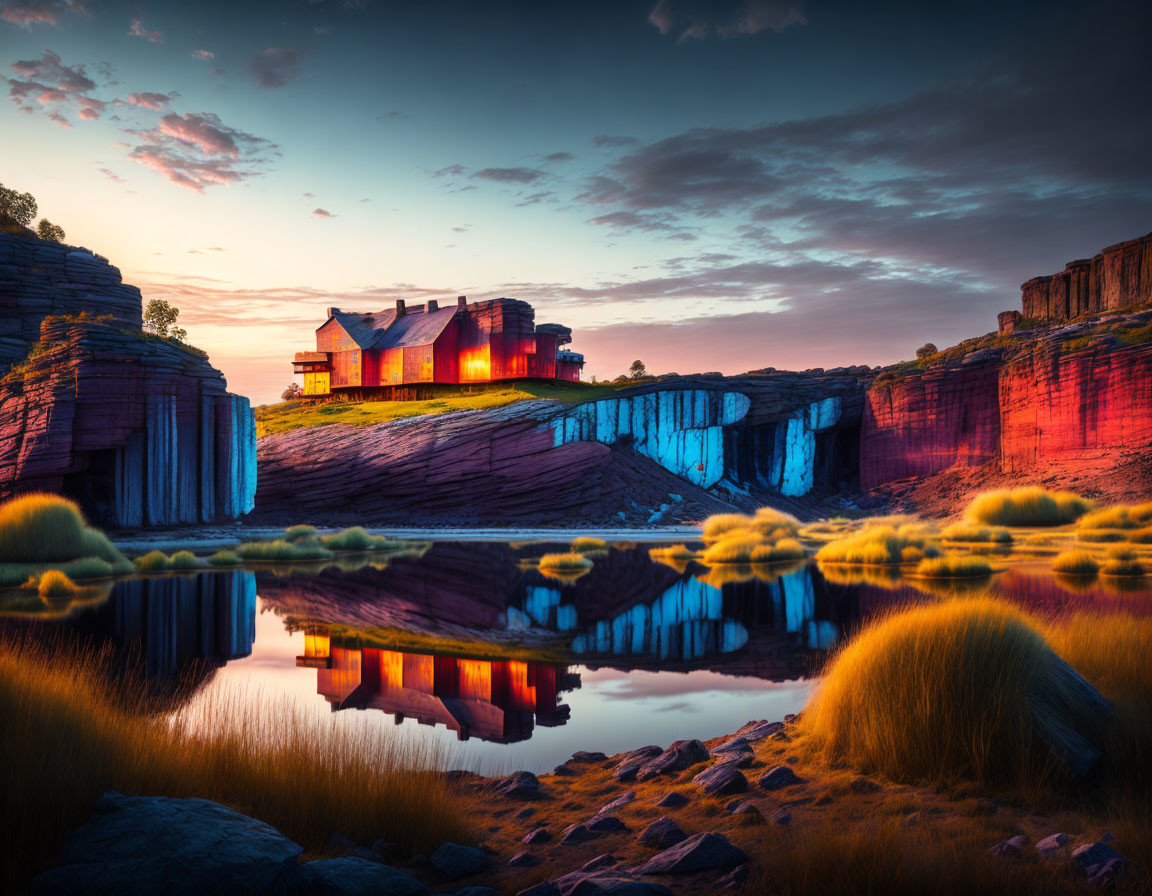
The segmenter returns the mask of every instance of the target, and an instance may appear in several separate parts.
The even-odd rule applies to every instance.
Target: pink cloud
[[[196,49],[192,51],[193,57],[210,60],[215,58],[215,53],[212,51],[201,49]]]
[[[69,0],[25,0],[7,5],[0,12],[0,19],[20,27],[29,28],[36,24],[59,25],[62,13],[73,13],[83,15],[89,15],[89,9],[81,2],[69,2]]]
[[[125,100],[130,104],[153,110],[160,110],[167,106],[170,102],[170,98],[164,94],[153,92],[130,93]]]
[[[150,30],[145,27],[141,16],[136,16],[131,19],[129,35],[141,37],[155,44],[162,44],[164,41],[163,33],[158,30]]]
[[[187,114],[183,116],[173,113],[162,117],[159,125],[160,131],[172,137],[195,146],[205,155],[223,155],[235,158],[239,158],[239,150],[234,138],[227,128],[222,127],[214,116]]]
[[[322,208],[315,208],[312,213],[312,217],[323,219],[336,217],[337,216]]]

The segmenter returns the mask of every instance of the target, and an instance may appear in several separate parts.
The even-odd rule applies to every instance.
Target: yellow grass
[[[37,590],[41,597],[63,597],[73,595],[78,589],[69,577],[59,570],[48,570],[40,576],[37,586]]]
[[[746,532],[752,527],[753,521],[752,517],[742,514],[718,514],[707,517],[702,528],[702,536],[705,544],[712,544],[724,538],[737,531]]]
[[[1018,488],[986,492],[976,497],[969,505],[965,513],[966,518],[971,522],[989,525],[1016,527],[1039,526],[1059,526],[1074,522],[1092,508],[1089,501],[1069,491],[1050,491],[1038,486],[1027,486]]]
[[[752,551],[751,560],[754,564],[765,563],[771,564],[798,560],[805,557],[806,553],[802,545],[795,538],[780,538],[774,545],[761,544]]]
[[[920,561],[915,571],[915,575],[924,578],[983,578],[989,576],[992,572],[992,568],[986,559],[982,557],[967,555],[950,555],[932,558],[925,558]]]
[[[1052,569],[1056,572],[1066,575],[1081,576],[1095,576],[1099,570],[1100,565],[1096,559],[1091,553],[1081,550],[1071,550],[1060,553],[1052,562]]]
[[[1026,790],[1048,784],[1055,766],[1032,711],[1029,694],[1052,681],[1055,657],[1035,619],[1006,603],[980,598],[961,598],[937,604],[907,608],[872,621],[833,658],[822,684],[800,718],[809,747],[829,763],[842,763],[901,782],[951,783],[966,780],[990,786]],[[1069,723],[1077,723],[1076,707],[1068,707]]]
[[[1152,502],[1136,505],[1118,505],[1094,511],[1086,514],[1078,521],[1077,528],[1081,530],[1106,529],[1119,529],[1123,530],[1142,529],[1152,526]]]
[[[578,553],[599,553],[607,551],[608,545],[605,540],[598,538],[586,536],[576,538],[572,541],[571,546],[572,551]]]
[[[1145,575],[1147,568],[1132,549],[1124,546],[1116,546],[1108,550],[1108,560],[1100,569],[1100,574],[1104,576],[1126,576],[1137,577]]]
[[[729,530],[729,537],[716,541],[707,547],[702,556],[702,562],[707,565],[731,563],[750,563],[753,551],[765,544],[759,535],[749,534],[741,530]]]
[[[583,554],[572,552],[565,553],[550,553],[542,555],[537,563],[542,570],[566,571],[585,570],[592,568],[594,562]]]
[[[894,565],[939,556],[939,550],[932,541],[927,529],[919,524],[905,524],[897,528],[886,525],[876,525],[827,543],[819,549],[815,557],[822,562],[833,564],[871,565]],[[910,548],[915,550],[906,556],[905,551]]]
[[[111,788],[129,794],[209,798],[268,822],[311,851],[322,851],[337,830],[363,843],[382,837],[410,852],[430,850],[446,840],[469,842],[469,805],[445,777],[426,771],[447,758],[413,746],[369,726],[341,726],[334,718],[305,716],[288,704],[273,711],[249,709],[250,702],[222,701],[206,706],[214,736],[199,736],[178,717],[171,726],[164,716],[148,714],[145,692],[119,692],[113,684],[122,677],[102,656],[76,650],[52,650],[26,642],[0,642],[0,794],[0,879],[17,888],[54,855],[62,835],[87,819],[99,794]]]
[[[1012,544],[1013,536],[1007,529],[982,526],[962,522],[950,525],[943,529],[942,536],[945,540],[969,543],[981,543]]]

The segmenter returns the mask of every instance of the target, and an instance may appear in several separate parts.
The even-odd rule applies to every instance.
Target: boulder
[[[721,833],[704,832],[695,835],[659,853],[647,861],[639,870],[640,875],[672,875],[693,873],[699,871],[731,868],[747,860],[747,855],[739,848],[733,845]]]
[[[300,892],[309,896],[373,896],[380,893],[387,893],[391,896],[414,896],[428,892],[421,883],[403,872],[389,866],[358,857],[352,856],[304,863],[300,867]]]
[[[512,867],[531,867],[540,863],[541,859],[537,856],[528,852],[519,852],[512,857],[507,864]]]
[[[1000,842],[991,847],[988,851],[988,856],[1003,858],[1020,858],[1027,843],[1025,836],[1019,835]]]
[[[694,776],[693,781],[704,793],[714,796],[742,793],[748,791],[748,782],[742,772],[731,762],[725,762],[714,765]]]
[[[590,872],[602,870],[609,867],[613,867],[617,864],[617,860],[610,854],[602,854],[585,863],[579,870],[583,872]]]
[[[637,793],[633,790],[623,794],[611,801],[601,808],[597,814],[603,814],[611,812],[612,810],[620,808],[634,801]]]
[[[627,826],[619,817],[611,815],[599,814],[590,819],[586,824],[587,828],[594,833],[598,834],[609,833],[628,830]]]
[[[687,836],[677,823],[666,816],[662,816],[644,828],[636,838],[639,843],[656,849],[663,850],[682,842]]]
[[[663,808],[679,808],[689,803],[688,797],[676,791],[671,791],[659,800],[656,805]]]
[[[629,781],[635,779],[639,769],[654,757],[660,755],[663,751],[658,746],[646,746],[630,752],[624,755],[614,768],[613,776],[622,781]]]
[[[781,765],[773,768],[761,775],[757,782],[760,787],[766,790],[776,790],[803,783],[802,779],[797,776],[789,766]]]
[[[1061,859],[1066,858],[1066,847],[1073,839],[1069,834],[1057,832],[1038,841],[1035,848],[1039,857],[1046,860]]]
[[[736,734],[749,743],[765,739],[783,730],[785,726],[783,722],[771,722],[763,721],[751,721],[740,729]]]
[[[496,784],[494,790],[496,794],[511,799],[529,800],[539,798],[541,786],[539,780],[531,773],[524,771],[519,771],[500,779]]]
[[[1114,882],[1116,875],[1126,867],[1128,861],[1103,839],[1090,844],[1083,844],[1072,851],[1072,865],[1092,883],[1103,885]]]
[[[592,872],[576,871],[557,879],[556,884],[559,890],[560,896],[672,896],[672,891],[662,885],[653,882],[641,880],[612,871],[602,871]]]
[[[576,751],[568,761],[573,763],[582,764],[597,763],[607,761],[607,755],[601,752]]]
[[[522,842],[526,844],[531,845],[549,842],[553,837],[546,827],[537,827],[531,831],[522,838]]]
[[[91,819],[66,837],[60,851],[60,865],[35,878],[30,889],[33,894],[106,894],[114,896],[135,892],[165,893],[169,896],[196,896],[203,893],[246,894],[280,893],[296,883],[299,873],[297,861],[303,850],[270,826],[217,803],[201,799],[175,799],[163,797],[127,797],[111,791],[102,796]]]
[[[487,863],[485,853],[480,849],[449,842],[440,846],[429,858],[431,865],[439,872],[448,878],[453,880],[476,873],[484,868]]]
[[[639,767],[636,773],[636,780],[645,781],[661,775],[677,772],[706,761],[710,758],[707,748],[698,740],[683,740],[675,742],[662,752]]]

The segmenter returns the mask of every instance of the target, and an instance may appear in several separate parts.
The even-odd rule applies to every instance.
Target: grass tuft
[[[314,562],[331,559],[335,554],[322,544],[304,542],[294,543],[280,539],[268,542],[251,542],[240,545],[235,552],[242,560],[260,563]]]
[[[561,571],[587,570],[593,567],[593,561],[582,554],[574,552],[566,553],[550,553],[542,555],[539,559],[538,564],[541,569]]]
[[[306,538],[315,537],[318,533],[317,528],[313,526],[304,524],[299,524],[287,528],[285,531],[284,540],[294,542]]]
[[[1096,575],[1100,569],[1100,565],[1096,559],[1091,553],[1081,550],[1071,550],[1060,553],[1052,562],[1052,569],[1056,572],[1066,575],[1090,577]]]
[[[169,559],[170,568],[174,570],[187,571],[202,569],[205,564],[190,551],[186,550],[181,550],[173,554]]]
[[[572,551],[583,554],[586,553],[598,553],[607,551],[608,545],[606,541],[602,539],[593,537],[584,536],[576,538],[572,541],[571,546]]]
[[[223,549],[211,555],[208,559],[208,563],[215,567],[231,567],[239,565],[241,561],[239,556],[235,551],[227,549]]]
[[[988,543],[1004,545],[1013,543],[1013,536],[1007,529],[974,525],[970,523],[961,522],[950,525],[942,531],[942,536],[945,540],[969,543]]]
[[[992,572],[992,568],[987,560],[982,557],[967,555],[946,555],[941,557],[925,558],[920,561],[915,571],[915,575],[924,578],[980,578],[989,576]]]
[[[48,570],[41,575],[37,586],[37,590],[40,596],[45,598],[66,597],[72,596],[78,589],[74,583],[66,574],[59,570]]]
[[[142,572],[162,572],[170,569],[170,558],[160,550],[153,550],[144,555],[135,558],[133,562],[137,571]]]
[[[1058,526],[1073,523],[1091,509],[1090,502],[1074,493],[1066,491],[1053,492],[1037,486],[1028,486],[1019,488],[986,492],[976,497],[969,505],[965,516],[972,522],[988,525],[1016,527],[1039,526]]]
[[[93,580],[113,578],[117,574],[112,565],[105,560],[97,557],[86,557],[66,563],[61,567],[61,571],[69,578],[73,580]]]
[[[1119,577],[1139,577],[1145,575],[1147,570],[1144,564],[1137,556],[1133,550],[1125,546],[1117,546],[1109,549],[1107,562],[1100,569],[1100,575]]]
[[[897,528],[889,525],[874,525],[830,542],[821,547],[816,556],[818,561],[834,564],[867,565],[897,565],[940,556],[939,548],[932,542],[930,532],[920,524],[908,523]]]
[[[732,535],[737,532],[746,532],[753,526],[753,518],[743,514],[718,514],[707,517],[702,528],[702,536],[705,544],[710,545]]]

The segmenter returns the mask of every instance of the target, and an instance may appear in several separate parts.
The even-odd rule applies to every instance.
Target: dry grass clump
[[[203,568],[205,564],[190,551],[186,550],[177,551],[173,555],[169,556],[158,550],[154,550],[146,554],[136,558],[133,562],[137,571],[141,572],[152,573],[171,571],[195,571]]]
[[[805,552],[797,540],[801,524],[793,517],[769,507],[759,508],[753,516],[738,514],[722,514],[709,517],[703,528],[703,538],[707,547],[700,560],[707,565],[764,563],[774,563],[802,558]]]
[[[1144,564],[1129,547],[1115,546],[1108,551],[1108,559],[1100,569],[1100,575],[1107,576],[1126,576],[1137,577],[1145,575],[1147,570]]]
[[[593,561],[581,553],[571,552],[564,553],[550,553],[542,555],[539,559],[538,565],[542,570],[571,571],[592,569]]]
[[[1058,573],[1075,576],[1094,576],[1098,573],[1100,565],[1096,559],[1091,553],[1081,550],[1071,550],[1060,553],[1052,562],[1052,569]]]
[[[793,538],[782,538],[773,545],[761,544],[752,551],[751,560],[754,564],[789,562],[802,559],[807,555],[801,543]]]
[[[217,567],[231,567],[239,565],[241,561],[239,556],[235,551],[227,549],[222,549],[209,557],[207,562],[212,566]]]
[[[758,508],[753,517],[750,530],[756,532],[769,539],[776,540],[783,538],[795,538],[799,533],[801,526],[799,521],[791,515],[770,507]]]
[[[707,547],[702,556],[702,562],[707,565],[738,563],[750,563],[753,552],[764,543],[758,535],[748,533],[737,530],[738,534],[734,533],[728,537],[714,543]]]
[[[1081,543],[1096,544],[1121,543],[1130,540],[1130,535],[1124,531],[1112,529],[1079,529],[1076,534],[1076,540]]]
[[[1118,505],[1090,512],[1080,518],[1077,528],[1082,530],[1113,529],[1123,530],[1144,529],[1152,526],[1152,502],[1135,505]]]
[[[942,530],[942,536],[945,540],[969,543],[988,543],[1006,545],[1013,543],[1013,536],[1007,529],[975,525],[970,523],[959,522],[948,526]]]
[[[969,505],[965,513],[969,521],[988,525],[1017,527],[1040,526],[1058,526],[1072,523],[1092,509],[1090,502],[1070,491],[1050,491],[1038,486],[1028,486],[1019,488],[986,492],[976,497]]]
[[[991,575],[993,570],[987,559],[978,556],[949,554],[941,557],[925,558],[917,565],[914,575],[925,578],[983,578]]]
[[[48,570],[41,575],[37,584],[37,591],[42,598],[70,597],[79,589],[66,574],[58,570]]]
[[[163,572],[169,570],[169,558],[165,553],[159,550],[153,550],[144,555],[137,557],[133,560],[134,565],[137,571],[144,572]]]
[[[304,524],[298,524],[287,528],[284,535],[284,540],[292,542],[298,541],[305,538],[312,538],[318,536],[318,530],[315,526]]]
[[[257,563],[317,562],[333,558],[335,553],[323,545],[305,540],[297,543],[281,539],[268,542],[251,542],[240,545],[235,551],[241,560]]]
[[[110,788],[127,794],[206,798],[219,801],[271,824],[311,852],[323,852],[337,830],[363,843],[379,838],[400,844],[408,852],[429,851],[445,841],[470,842],[469,805],[451,780],[429,770],[446,764],[447,757],[427,746],[409,745],[370,726],[339,725],[335,717],[306,716],[289,703],[273,712],[255,709],[250,702],[221,698],[201,709],[199,734],[182,718],[129,710],[149,707],[144,692],[118,692],[123,677],[106,658],[90,652],[46,648],[30,642],[0,642],[0,766],[0,880],[22,893],[30,877],[55,855],[63,836],[88,818],[99,795]]]
[[[582,536],[573,540],[571,544],[571,548],[573,552],[584,554],[587,553],[595,554],[607,552],[608,548],[607,542],[603,539],[587,536]]]
[[[717,514],[707,518],[702,527],[702,537],[706,545],[710,545],[738,531],[746,532],[753,526],[753,518],[743,514]]]
[[[696,552],[689,548],[684,544],[668,545],[649,549],[649,555],[652,560],[659,562],[686,562],[696,558]]]
[[[886,525],[871,526],[822,546],[816,555],[817,560],[831,564],[871,565],[898,565],[940,556],[939,548],[932,542],[930,531],[921,524],[909,523],[896,528]]]
[[[835,656],[819,689],[801,716],[800,727],[810,748],[827,761],[881,774],[895,781],[946,783],[970,781],[989,786],[1024,790],[1048,784],[1056,765],[1040,729],[1043,720],[1033,708],[1032,694],[1054,690],[1065,693],[1062,665],[1029,615],[1004,603],[980,598],[961,599],[899,610],[870,623]],[[1065,700],[1059,721],[1080,732],[1096,723],[1075,700]]]

